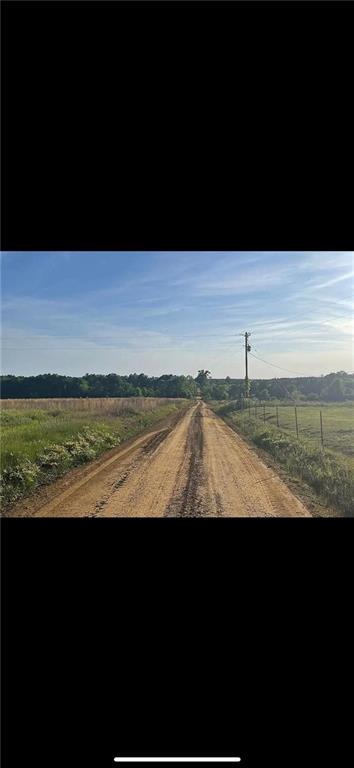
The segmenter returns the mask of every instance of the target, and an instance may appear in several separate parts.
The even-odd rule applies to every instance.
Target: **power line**
[[[255,355],[252,352],[248,353],[250,354],[256,359],[266,364],[284,371],[296,374],[296,375],[305,376],[308,374],[288,369],[282,367],[265,360]]]

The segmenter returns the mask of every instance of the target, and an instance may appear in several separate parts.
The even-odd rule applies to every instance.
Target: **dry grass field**
[[[162,405],[181,402],[181,399],[172,398],[138,397],[116,398],[105,397],[101,398],[45,398],[37,399],[33,398],[13,399],[6,399],[1,401],[1,408],[5,410],[23,410],[27,409],[31,410],[36,409],[72,411],[76,413],[83,412],[111,415],[117,415],[128,412],[134,412],[138,413],[153,410]]]

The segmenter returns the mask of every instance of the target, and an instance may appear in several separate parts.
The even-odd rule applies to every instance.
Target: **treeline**
[[[348,400],[354,400],[354,375],[341,371],[318,377],[284,378],[276,378],[269,380],[254,380],[250,382],[250,396],[261,401],[278,400],[341,402]],[[217,380],[209,378],[201,385],[203,395],[206,399],[223,400],[235,400],[240,398],[244,391],[244,380],[236,380],[228,378],[221,380]]]
[[[44,374],[36,376],[25,377],[8,375],[1,377],[1,397],[5,399],[12,398],[40,398],[105,397],[153,397],[194,398],[198,393],[198,386],[192,376],[179,376],[167,374],[160,377],[149,377],[142,373],[123,376],[112,373],[107,375],[87,374],[82,377],[72,377],[53,374]]]
[[[106,397],[153,397],[194,398],[199,395],[211,400],[237,400],[244,392],[244,379],[212,379],[209,371],[200,370],[196,377],[167,374],[157,377],[134,373],[124,377],[114,373],[106,375],[88,374],[82,377],[72,377],[53,374],[45,374],[29,377],[7,375],[1,377],[1,398]],[[319,377],[277,378],[269,380],[254,380],[250,382],[250,396],[262,401],[273,400],[318,401],[339,402],[354,399],[354,375],[342,371]]]

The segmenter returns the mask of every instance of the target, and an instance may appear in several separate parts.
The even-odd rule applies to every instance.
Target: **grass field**
[[[0,414],[2,439],[1,444],[1,466],[4,468],[22,458],[33,460],[51,443],[61,444],[73,437],[84,427],[97,427],[101,429],[120,433],[124,426],[133,423],[139,423],[138,414],[156,413],[159,409],[174,406],[183,401],[163,398],[77,398],[59,399],[7,400],[2,401]],[[146,423],[142,418],[141,423]]]
[[[299,438],[313,446],[319,446],[321,442],[320,411],[322,412],[323,438],[324,447],[343,456],[351,462],[354,469],[354,403],[350,404],[327,404],[319,406],[309,405],[297,405],[297,414]],[[294,405],[278,405],[279,428],[296,436],[296,426]],[[277,426],[276,406],[265,404],[264,409],[262,405],[257,407],[257,418],[263,420],[265,412],[265,423]],[[256,413],[253,405],[251,411],[252,417]]]
[[[294,406],[278,406],[279,429],[277,425],[276,409],[273,405],[257,406],[257,416],[254,405],[245,411],[235,410],[235,403],[215,403],[211,406],[231,426],[271,455],[286,471],[290,477],[298,478],[313,488],[316,494],[339,514],[354,515],[354,404],[333,404],[321,405],[323,421],[324,447],[321,447],[319,406],[303,405],[297,407],[297,411],[299,438],[297,439]]]
[[[38,486],[56,478],[72,467],[90,460],[140,432],[145,428],[185,407],[186,401],[155,398],[124,398],[124,403],[117,402],[114,398],[94,399],[89,400],[76,400],[77,408],[72,401],[67,409],[67,401],[36,401],[37,407],[28,408],[28,401],[17,401],[16,406],[20,403],[21,407],[13,407],[13,401],[6,401],[6,407],[0,411],[1,423],[1,457],[2,503],[7,504],[20,498]]]

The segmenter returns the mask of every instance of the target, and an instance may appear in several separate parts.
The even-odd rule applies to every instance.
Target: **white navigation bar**
[[[241,758],[239,757],[114,757],[114,763],[241,763]]]

